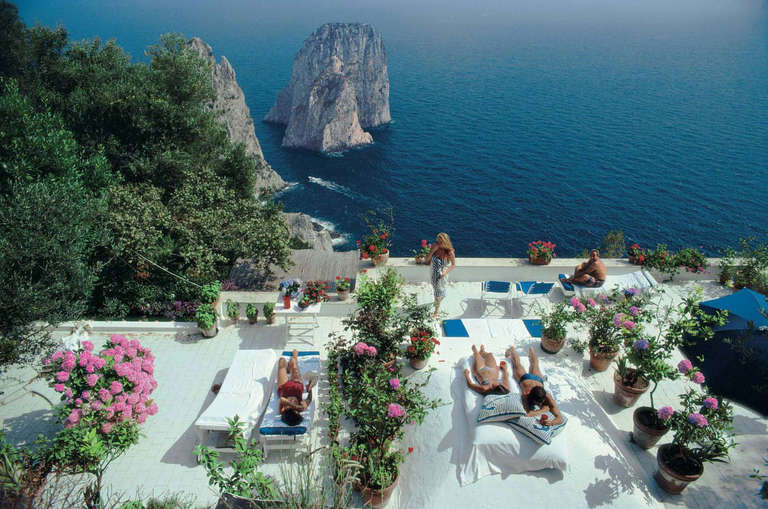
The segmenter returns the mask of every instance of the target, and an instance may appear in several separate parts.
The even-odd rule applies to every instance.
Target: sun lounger
[[[481,299],[483,303],[488,302],[492,302],[495,307],[504,311],[504,301],[510,302],[510,306],[515,294],[515,287],[511,282],[503,281],[483,281],[481,284]]]
[[[317,384],[313,388],[313,398],[306,411],[302,412],[303,420],[298,426],[289,426],[282,421],[279,411],[279,397],[277,393],[277,384],[275,383],[272,390],[273,394],[259,429],[259,440],[266,459],[270,450],[289,449],[294,448],[302,444],[304,438],[308,436],[312,429],[317,398]],[[299,351],[298,355],[299,359],[299,369],[306,385],[307,380],[306,374],[312,371],[319,374],[320,360],[318,351]],[[291,352],[285,351],[282,356],[290,360]]]
[[[276,374],[276,355],[274,350],[238,350],[216,397],[194,423],[199,445],[205,444],[207,435],[212,431],[221,432],[229,431],[228,418],[232,418],[236,415],[244,422],[246,439],[250,439],[252,431],[264,410],[271,395]],[[231,447],[216,447],[223,452],[232,452]]]
[[[525,301],[529,302],[537,298],[548,296],[555,285],[555,283],[551,283],[536,281],[520,281],[515,283],[515,290],[516,298],[520,301],[521,307]]]
[[[562,289],[564,294],[568,297],[575,296],[583,297],[611,293],[614,289],[625,290],[633,287],[641,290],[653,287],[658,284],[650,274],[642,270],[630,273],[618,275],[608,275],[604,284],[600,287],[596,288],[583,286],[576,284],[558,282]],[[567,274],[560,274],[559,278],[567,278]]]

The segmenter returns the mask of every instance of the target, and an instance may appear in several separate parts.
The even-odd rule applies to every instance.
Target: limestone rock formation
[[[282,146],[305,148],[318,151],[337,151],[372,142],[372,137],[362,129],[380,125],[391,120],[389,105],[389,85],[385,51],[381,35],[371,25],[359,24],[332,23],[323,25],[308,38],[294,58],[291,79],[287,87],[280,92],[275,103],[264,120],[287,125]]]
[[[258,177],[255,192],[272,191],[280,189],[286,186],[285,182],[270,166],[265,160],[258,140],[254,131],[254,124],[242,90],[236,80],[236,73],[224,55],[221,59],[221,63],[216,63],[212,48],[200,38],[196,37],[189,40],[186,44],[210,63],[212,70],[211,74],[212,84],[216,95],[215,100],[207,106],[217,113],[219,122],[224,126],[230,139],[233,143],[244,142],[246,154],[255,160],[258,170]]]
[[[309,248],[322,251],[333,251],[332,238],[329,232],[313,222],[309,215],[298,213],[284,213],[283,215],[291,236],[299,239],[309,245]]]

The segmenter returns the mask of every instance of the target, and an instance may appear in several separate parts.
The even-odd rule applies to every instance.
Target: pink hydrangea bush
[[[117,426],[144,423],[148,417],[157,413],[158,407],[149,395],[158,387],[154,375],[154,357],[149,348],[142,346],[136,338],[130,340],[120,335],[113,335],[98,354],[94,352],[94,344],[88,341],[82,341],[83,350],[79,352],[64,350],[58,351],[42,362],[52,369],[54,390],[61,393],[63,422],[66,428],[81,425],[98,428],[102,434],[109,434]]]

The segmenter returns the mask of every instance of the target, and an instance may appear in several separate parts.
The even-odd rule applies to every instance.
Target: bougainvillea
[[[137,339],[130,339],[114,334],[98,354],[94,352],[94,345],[89,341],[82,341],[83,350],[76,352],[68,350],[57,351],[49,358],[44,360],[44,364],[48,365],[54,379],[53,388],[60,393],[64,403],[61,412],[64,427],[69,428],[80,424],[97,428],[102,434],[108,434],[118,425],[142,424],[151,415],[157,414],[158,408],[150,396],[157,386],[154,376],[154,357],[149,348],[142,346]]]

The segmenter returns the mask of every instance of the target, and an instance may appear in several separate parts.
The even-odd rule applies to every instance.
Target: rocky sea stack
[[[217,64],[211,47],[200,38],[194,37],[187,42],[188,46],[194,50],[211,65],[211,76],[213,88],[216,95],[215,100],[207,106],[217,113],[219,122],[224,126],[232,143],[243,142],[246,154],[255,160],[258,170],[258,178],[254,192],[258,193],[274,191],[282,188],[286,185],[282,178],[272,169],[265,159],[254,130],[254,123],[244,97],[244,93],[236,81],[235,71],[225,57],[221,56],[221,63]]]
[[[381,36],[372,25],[353,23],[333,23],[323,25],[308,38],[294,58],[290,83],[280,93],[264,121],[287,125],[282,143],[284,147],[302,148],[323,152],[341,151],[358,146],[372,143],[372,136],[363,129],[377,126],[390,121],[389,88],[386,54]]]

